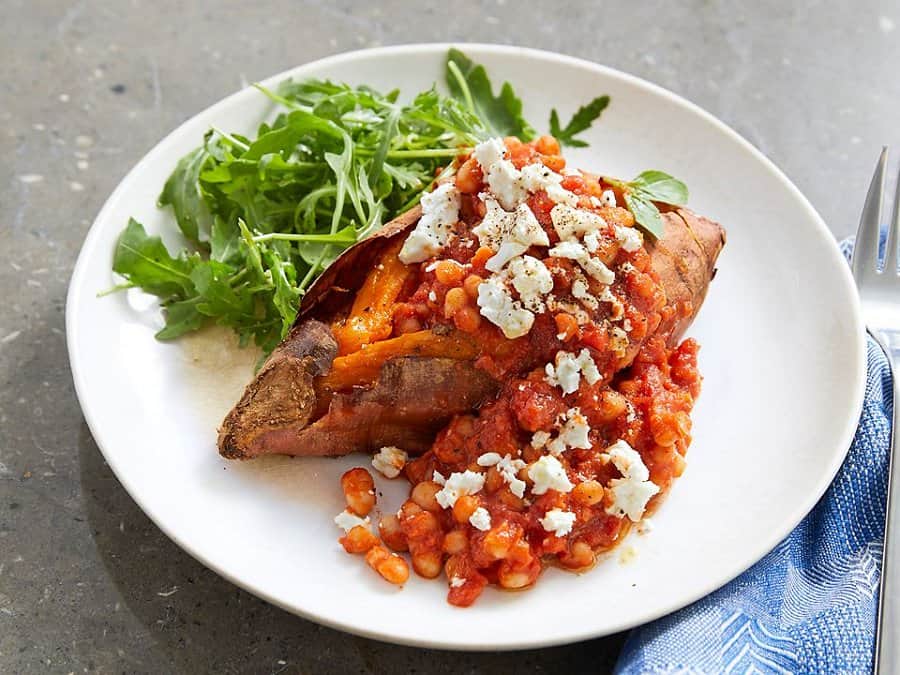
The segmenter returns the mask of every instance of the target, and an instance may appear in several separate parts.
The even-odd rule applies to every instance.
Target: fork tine
[[[894,195],[894,200],[891,224],[888,231],[883,268],[885,273],[897,274],[898,256],[898,249],[900,249],[900,172],[898,172],[897,185]]]
[[[880,156],[870,185],[862,212],[856,238],[851,264],[853,274],[856,280],[878,271],[879,235],[888,150],[885,145]]]

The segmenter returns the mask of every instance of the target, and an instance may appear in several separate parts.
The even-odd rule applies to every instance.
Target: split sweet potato
[[[396,256],[384,255],[400,243],[421,215],[417,207],[392,221],[376,234],[348,249],[322,274],[303,299],[294,328],[269,358],[221,425],[217,444],[224,457],[246,459],[265,454],[312,455],[341,455],[393,444],[412,452],[427,450],[439,429],[454,415],[470,412],[495,395],[501,385],[474,364],[480,350],[467,335],[451,330],[427,330],[391,338],[390,307],[405,281],[407,270],[392,268]],[[663,213],[665,235],[648,246],[652,267],[660,279],[668,310],[653,334],[665,336],[671,345],[679,340],[701,306],[715,270],[715,261],[724,243],[724,232],[719,225],[682,208]],[[370,274],[374,264],[385,265],[382,273]],[[346,313],[346,320],[335,324],[333,318]]]

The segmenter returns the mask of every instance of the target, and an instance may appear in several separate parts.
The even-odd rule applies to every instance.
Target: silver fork
[[[862,213],[851,264],[852,270],[858,289],[864,318],[869,332],[883,348],[889,359],[894,376],[893,417],[888,479],[884,547],[880,589],[874,672],[878,675],[900,675],[900,479],[892,476],[900,462],[894,460],[900,410],[900,320],[900,275],[898,271],[898,251],[900,247],[900,175],[894,198],[893,215],[886,244],[883,265],[879,266],[880,229],[888,152],[884,146],[870,185]]]

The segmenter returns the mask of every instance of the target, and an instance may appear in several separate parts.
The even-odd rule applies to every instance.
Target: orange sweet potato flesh
[[[371,451],[385,445],[395,445],[413,453],[427,450],[437,433],[454,415],[474,411],[494,396],[500,384],[474,365],[479,349],[462,333],[434,329],[388,339],[389,307],[402,285],[398,280],[406,271],[392,268],[392,253],[421,215],[418,206],[389,223],[376,234],[348,249],[321,275],[303,298],[294,328],[269,358],[220,427],[218,444],[221,455],[230,458],[246,459],[266,454],[335,456],[357,451]],[[715,270],[715,261],[725,242],[724,231],[717,223],[680,208],[663,213],[664,237],[647,245],[652,267],[661,281],[670,311],[655,332],[673,344],[679,340],[702,304]],[[384,274],[369,274],[379,264],[385,265]],[[374,317],[353,319],[370,312]]]

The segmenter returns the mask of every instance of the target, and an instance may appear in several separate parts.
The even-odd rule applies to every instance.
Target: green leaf
[[[195,267],[191,274],[191,278],[197,291],[199,298],[196,308],[199,313],[212,317],[225,318],[233,323],[252,316],[253,308],[252,296],[246,294],[238,295],[229,284],[229,278],[235,271],[229,266],[214,260],[208,260]]]
[[[637,193],[626,192],[624,196],[627,207],[633,214],[636,222],[642,229],[657,239],[663,236],[664,230],[661,216],[658,209],[652,201],[643,198]]]
[[[208,321],[207,317],[197,311],[197,299],[193,298],[189,300],[180,301],[167,305],[164,311],[166,323],[164,327],[154,335],[158,340],[170,340],[199,329]]]
[[[656,170],[650,170],[640,173],[629,185],[633,188],[640,191],[645,198],[655,201],[675,205],[685,205],[688,200],[688,187],[681,181],[676,179],[664,172]]]
[[[189,258],[183,253],[177,257],[172,258],[159,236],[148,236],[142,225],[132,218],[118,239],[113,258],[113,270],[147,292],[164,298],[177,297],[183,298],[193,293],[193,284],[190,275],[193,266],[199,258]]]
[[[166,182],[158,200],[159,206],[172,205],[179,228],[187,239],[195,243],[202,241],[211,228],[212,217],[201,192],[199,177],[210,156],[202,146],[182,157]]]
[[[236,227],[217,215],[213,221],[210,237],[210,259],[229,264],[236,264],[240,257],[240,232]]]
[[[575,138],[575,136],[587,130],[598,119],[605,108],[609,105],[610,97],[605,95],[593,99],[590,103],[579,108],[565,127],[561,129],[556,108],[552,109],[550,119],[550,132],[563,146],[578,147],[585,147],[589,144],[584,141]]]
[[[534,138],[536,133],[522,115],[522,102],[516,95],[511,85],[507,82],[503,83],[499,95],[495,96],[491,82],[484,67],[475,63],[462,52],[456,49],[450,49],[447,56],[445,76],[451,95],[464,102],[486,128],[487,136],[515,136],[526,142]]]

